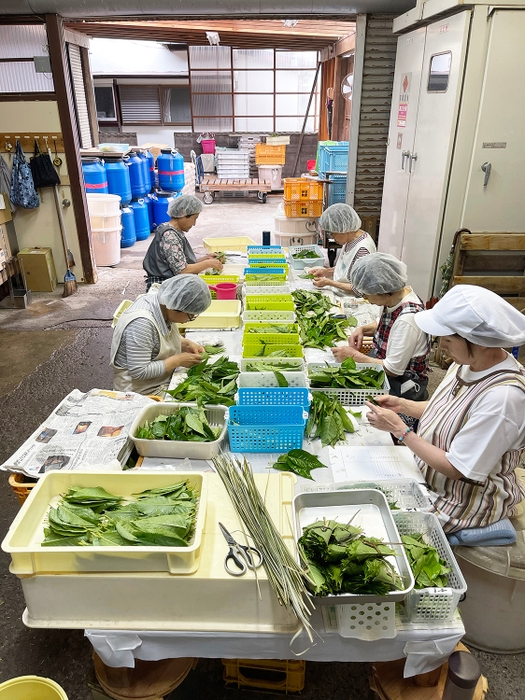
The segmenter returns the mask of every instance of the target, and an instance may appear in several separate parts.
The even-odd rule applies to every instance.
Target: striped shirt
[[[115,357],[115,365],[119,368],[127,368],[131,377],[136,380],[146,380],[161,376],[166,372],[164,360],[153,360],[160,353],[160,337],[153,323],[146,318],[137,318],[130,322],[125,329]],[[164,320],[156,294],[148,294],[138,298],[130,308],[135,311],[144,310],[152,315],[163,335],[168,335],[172,326]]]
[[[430,490],[434,508],[445,531],[450,532],[492,524],[512,514],[514,506],[524,499],[525,491],[514,473],[525,447],[525,369],[509,355],[506,360],[484,372],[473,372],[467,367],[453,364],[431,399],[421,418],[417,433],[423,439],[445,451],[447,459],[464,477],[456,480],[450,479],[428,466],[419,457],[414,458]]]
[[[355,289],[351,283],[351,271],[356,261],[372,252],[376,251],[375,243],[369,234],[363,231],[356,239],[347,243],[341,248],[337,264],[334,270],[334,280],[339,281],[344,281],[336,274],[340,271],[350,285],[352,294],[357,297],[362,297],[359,291]]]

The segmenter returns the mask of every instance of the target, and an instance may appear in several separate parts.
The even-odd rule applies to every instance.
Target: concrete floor
[[[62,286],[52,294],[36,293],[32,304],[25,310],[0,310],[0,463],[9,457],[72,389],[111,388],[112,376],[108,362],[111,334],[110,322],[114,311],[124,298],[132,299],[144,290],[142,260],[149,243],[147,239],[123,251],[120,264],[114,268],[99,268],[99,282],[95,285],[82,285],[75,295],[62,300]],[[81,630],[46,630],[25,628],[21,621],[24,602],[19,580],[9,573],[9,557],[0,552],[0,682],[16,676],[31,674],[51,677],[63,687],[71,700],[91,700],[92,696],[86,683],[95,681],[90,647]],[[261,242],[261,231],[273,229],[273,215],[281,198],[272,194],[265,205],[253,199],[219,200],[204,208],[196,227],[190,232],[189,237],[197,253],[203,252],[201,238],[211,236],[248,235],[257,242]],[[308,663],[305,689],[301,696],[306,700],[366,700],[374,697],[368,689],[368,664]],[[525,654],[497,655],[474,651],[489,681],[490,690],[486,700],[524,700]],[[171,696],[172,700],[218,700],[245,697],[244,692],[224,688],[221,660],[203,659]],[[19,507],[5,475],[0,478],[0,539],[4,536]],[[267,693],[249,693],[254,700],[268,697]],[[440,379],[440,372],[436,371],[432,379],[433,386]]]

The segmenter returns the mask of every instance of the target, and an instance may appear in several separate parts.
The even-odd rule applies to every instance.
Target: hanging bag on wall
[[[34,184],[37,189],[45,187],[52,187],[61,184],[59,176],[54,166],[48,153],[41,153],[37,140],[35,138],[34,145],[34,154],[30,161],[31,172],[32,172]]]
[[[24,152],[18,140],[17,140],[14,156],[11,177],[10,200],[15,205],[27,209],[33,209],[39,207],[40,203],[39,197],[36,191],[30,166],[26,160]]]

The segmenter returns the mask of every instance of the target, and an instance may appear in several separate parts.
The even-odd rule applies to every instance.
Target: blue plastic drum
[[[153,200],[153,206],[154,228],[155,228],[161,224],[170,220],[170,216],[167,212],[170,202],[177,197],[181,196],[181,192],[164,192],[160,191],[156,193],[156,199]]]
[[[136,243],[136,234],[134,218],[134,210],[130,207],[123,207],[121,210],[121,222],[122,226],[121,239],[121,248],[125,248],[130,247]]]
[[[107,176],[103,161],[97,158],[91,158],[87,159],[82,159],[82,169],[84,177],[86,192],[100,194],[109,193]]]
[[[150,182],[150,190],[155,187],[155,158],[153,154],[149,150],[145,150],[144,153],[147,159],[148,163],[148,170]]]
[[[121,158],[116,159],[106,159],[105,166],[108,184],[109,193],[121,196],[121,205],[127,205],[131,200],[131,187],[129,167]]]
[[[141,158],[137,152],[130,155],[128,160],[131,185],[132,198],[135,199],[141,198],[150,191],[149,181],[149,176],[147,183],[145,176],[146,169],[145,166],[145,158]]]
[[[155,227],[154,222],[154,203],[157,199],[156,193],[151,192],[146,195],[144,199],[148,209],[148,213],[150,225],[150,230],[153,231]]]
[[[134,217],[136,240],[139,241],[144,240],[148,238],[150,234],[150,226],[147,206],[143,198],[136,200],[132,200],[129,206],[133,209]]]
[[[184,160],[181,154],[175,149],[162,149],[157,159],[158,177],[159,185],[162,190],[172,192],[181,191],[184,187],[185,182],[184,175]]]

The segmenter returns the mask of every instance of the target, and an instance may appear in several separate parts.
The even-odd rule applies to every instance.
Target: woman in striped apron
[[[525,447],[525,368],[503,348],[525,345],[525,317],[499,296],[483,288],[471,285],[459,285],[454,287],[430,310],[415,314],[417,326],[431,335],[441,337],[440,345],[454,361],[441,384],[428,402],[415,402],[392,396],[378,397],[379,408],[367,402],[370,425],[391,432],[398,442],[409,447],[430,491],[434,509],[447,533],[490,525],[514,514],[514,508],[525,496],[525,491],[514,473]],[[402,412],[420,419],[417,434],[403,423],[397,412]]]
[[[428,359],[431,346],[429,336],[419,328],[415,321],[416,314],[424,309],[423,303],[407,283],[407,269],[406,264],[389,254],[383,253],[374,253],[361,259],[354,265],[351,277],[353,286],[358,289],[362,296],[373,304],[383,307],[379,321],[356,328],[350,337],[347,346],[334,348],[332,352],[339,362],[351,356],[356,362],[381,364],[388,376],[391,394],[422,402],[428,398]],[[360,351],[364,336],[374,336],[372,351],[367,356]]]

